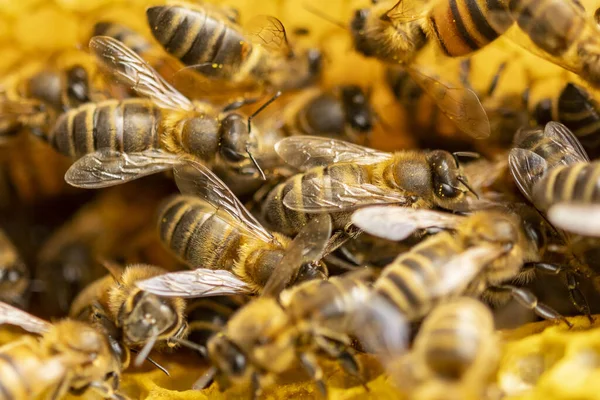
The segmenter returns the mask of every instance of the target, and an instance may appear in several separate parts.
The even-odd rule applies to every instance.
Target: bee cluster
[[[600,164],[600,28],[591,15],[595,10],[576,0],[393,0],[351,6],[347,20],[307,3],[301,9],[348,39],[356,57],[372,60],[378,73],[334,85],[328,83],[337,54],[307,24],[288,29],[278,17],[214,2],[155,2],[139,14],[145,30],[110,18],[96,18],[78,48],[56,50],[34,62],[0,66],[0,323],[28,331],[0,347],[0,398],[21,399],[91,395],[120,400],[142,395],[124,382],[130,371],[147,364],[169,375],[168,366],[183,356],[208,366],[196,382],[182,389],[198,394],[213,385],[226,394],[245,384],[252,398],[279,387],[289,374],[312,381],[308,397],[327,396],[330,384],[323,363],[331,359],[369,397],[373,363],[379,364],[399,397],[417,399],[497,399],[530,392],[545,373],[540,353],[518,363],[534,365],[520,376],[501,355],[508,339],[498,331],[543,318],[569,332],[594,326],[599,297]],[[536,73],[538,63],[558,71],[554,77]],[[355,77],[351,64],[334,69]]]

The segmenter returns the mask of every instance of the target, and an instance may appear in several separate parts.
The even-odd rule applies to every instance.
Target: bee
[[[374,284],[374,292],[386,299],[403,313],[410,320],[417,320],[428,314],[441,299],[462,294],[486,298],[498,302],[511,297],[543,318],[567,320],[547,305],[538,302],[536,297],[529,290],[515,286],[512,282],[527,281],[536,270],[550,273],[571,272],[568,268],[543,262],[541,258],[544,250],[546,230],[541,219],[531,221],[534,212],[522,218],[520,213],[504,209],[494,209],[479,211],[467,217],[424,210],[414,210],[397,207],[379,207],[372,210],[359,210],[353,218],[354,223],[370,232],[389,238],[403,237],[418,229],[434,226],[451,227],[453,232],[443,231],[427,238],[409,251],[399,255],[393,262],[384,268],[381,275]],[[388,224],[377,228],[377,222],[387,218]],[[582,309],[589,310],[586,304],[578,304]]]
[[[51,290],[45,290],[38,294],[41,307],[47,315],[63,315],[67,313],[75,296],[89,284],[105,275],[106,269],[96,261],[100,259],[121,260],[125,263],[148,263],[163,262],[164,267],[172,266],[176,263],[173,257],[165,258],[158,252],[162,249],[155,231],[155,224],[153,220],[157,208],[166,194],[172,191],[173,184],[164,177],[157,176],[147,181],[138,181],[107,189],[82,206],[43,241],[36,256],[35,279]],[[144,250],[135,241],[144,234],[153,234],[157,239],[147,246],[154,246],[155,252],[148,254],[132,254],[132,248],[138,246],[138,250]],[[168,256],[167,250],[162,253]]]
[[[66,181],[75,187],[96,188],[119,184],[151,174],[170,169],[181,160],[181,155],[189,155],[210,163],[222,162],[240,173],[253,175],[256,171],[250,162],[262,172],[249,150],[260,147],[258,138],[247,123],[267,105],[265,104],[249,119],[236,112],[219,113],[210,103],[192,102],[164,80],[152,67],[119,41],[108,37],[95,37],[90,42],[90,47],[99,60],[116,78],[129,85],[144,98],[117,100],[86,104],[61,116],[47,139],[60,153],[73,157],[81,157],[71,167],[65,176]]]
[[[500,342],[494,328],[493,316],[490,309],[477,300],[466,297],[461,297],[435,307],[424,321],[414,341],[412,349],[401,361],[402,369],[394,375],[397,381],[402,383],[402,388],[409,388],[410,398],[415,399],[479,399],[484,398],[492,377],[498,367]]]
[[[393,153],[383,152],[338,140],[307,136],[284,138],[276,144],[276,151],[288,164],[305,171],[276,186],[268,195],[262,205],[262,218],[273,230],[289,235],[295,235],[315,213],[331,213],[335,229],[349,230],[350,211],[367,205],[392,203],[416,207],[436,207],[458,211],[468,209],[469,185],[462,173],[456,157],[464,153],[453,154],[439,150],[427,152],[415,151],[404,151]]]
[[[468,149],[475,146],[483,152],[489,153],[491,142],[505,148],[509,147],[515,131],[529,123],[529,117],[524,100],[524,96],[514,93],[498,95],[497,90],[500,81],[503,77],[507,76],[505,72],[507,63],[503,62],[498,67],[485,91],[474,91],[479,97],[490,122],[491,130],[491,136],[483,143],[466,139],[448,116],[441,112],[433,99],[414,81],[409,73],[403,67],[389,67],[386,72],[386,81],[394,96],[404,109],[409,131],[413,133],[421,148],[438,148],[454,151]],[[461,62],[460,69],[460,80],[465,87],[470,87],[469,76],[472,69],[470,58]]]
[[[71,318],[92,322],[98,322],[102,315],[113,325],[117,332],[113,337],[122,344],[123,358],[122,364],[124,369],[129,365],[129,351],[142,347],[135,361],[136,366],[142,363],[157,343],[173,347],[183,342],[187,333],[187,325],[184,314],[186,306],[185,300],[177,297],[161,297],[137,288],[136,283],[168,272],[161,268],[143,264],[129,265],[123,270],[116,266],[108,266],[111,274],[92,283],[81,292],[72,303],[69,313]]]
[[[317,218],[306,226],[293,241],[282,235],[268,232],[245,208],[225,184],[200,162],[191,161],[175,168],[175,179],[182,194],[166,201],[159,214],[159,236],[166,247],[195,270],[175,272],[137,283],[140,288],[159,295],[190,297],[260,293],[271,276],[276,275],[291,280],[285,284],[312,279],[322,279],[327,277],[327,270],[321,259],[328,250],[331,228],[330,218]],[[288,275],[287,269],[294,271]]]
[[[93,392],[105,398],[119,400],[127,398],[119,393],[119,380],[121,373],[121,367],[110,346],[106,336],[88,324],[68,319],[52,324],[4,303],[0,303],[0,318],[3,324],[16,325],[29,332],[42,336],[38,339],[26,335],[16,341],[0,347],[0,387],[5,398],[18,399],[38,398],[51,393],[53,398],[62,398],[68,394],[83,395]]]
[[[580,142],[584,149],[591,158],[594,159],[600,156],[600,106],[593,96],[583,87],[569,81],[565,86],[556,99],[545,98],[536,104],[533,113],[538,124],[544,125],[552,121],[560,122],[570,129]]]
[[[318,88],[307,89],[293,98],[284,108],[283,124],[281,129],[285,135],[290,136],[298,134],[339,138],[353,142],[365,142],[373,128],[376,117],[369,100],[369,95],[360,87],[356,85],[345,85],[329,90],[322,90]]]
[[[268,290],[234,314],[222,331],[210,338],[207,344],[208,357],[213,367],[194,387],[205,387],[213,377],[222,391],[235,384],[250,380],[255,394],[259,394],[261,389],[274,383],[276,377],[299,364],[325,396],[327,391],[323,378],[323,372],[318,362],[318,355],[323,355],[340,361],[343,368],[350,375],[360,378],[359,365],[350,346],[352,341],[348,333],[358,329],[356,322],[350,322],[370,294],[368,283],[360,276],[343,276],[324,281],[316,280],[305,282],[281,292]],[[404,321],[400,315],[388,315],[387,332],[400,338],[405,331]]]
[[[236,295],[231,296],[218,296],[207,298],[189,299],[186,311],[189,334],[188,339],[192,342],[205,347],[209,338],[220,331],[224,327],[235,312],[249,302],[246,296]]]
[[[0,301],[22,307],[26,305],[27,296],[30,282],[30,275],[29,270],[21,258],[17,250],[5,233],[0,229]]]
[[[237,22],[237,14],[231,14],[231,10],[207,4],[195,5],[187,3],[175,3],[170,5],[154,6],[147,9],[147,19],[153,35],[168,53],[208,78],[221,80],[237,87],[265,87],[269,90],[282,90],[293,89],[308,85],[317,79],[321,71],[322,57],[320,50],[312,49],[301,51],[293,49],[289,44],[285,28],[277,18],[270,16],[255,17],[251,22],[247,33]]]

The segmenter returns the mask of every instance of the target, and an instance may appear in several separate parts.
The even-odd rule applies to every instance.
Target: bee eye
[[[457,197],[463,192],[461,190],[455,187],[445,183],[442,183],[439,188],[439,192],[442,197],[448,197],[452,198]]]

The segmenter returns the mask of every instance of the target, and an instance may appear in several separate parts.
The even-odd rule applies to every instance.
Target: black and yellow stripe
[[[128,99],[122,101],[110,100],[97,103],[88,103],[61,115],[47,139],[50,144],[59,152],[70,157],[79,157],[102,148],[106,148],[126,152],[139,152],[154,148],[160,148],[162,131],[161,123],[162,117],[162,111],[149,100],[141,99]]]
[[[600,202],[600,163],[597,162],[591,163],[580,162],[572,165],[557,167],[549,171],[547,175],[534,186],[532,197],[534,204],[543,211],[547,210],[553,204],[564,201],[569,202],[596,203]]]
[[[455,57],[469,54],[492,42],[507,30],[511,26],[512,21],[508,14],[503,15],[505,8],[499,0],[446,0],[433,7],[428,17],[429,29],[445,54]]]
[[[151,49],[152,45],[145,37],[127,26],[112,22],[104,21],[94,24],[93,36],[106,36],[111,37],[121,42],[136,53],[141,54]]]
[[[219,74],[222,68],[208,68],[213,65],[223,65],[230,69],[238,69],[247,58],[252,49],[251,45],[235,27],[225,17],[201,8],[188,8],[175,5],[171,6],[160,6],[150,7],[147,11],[147,17],[153,35],[166,51],[187,65],[198,65],[208,67],[202,69],[203,73]]]
[[[579,140],[592,160],[600,156],[600,106],[596,101],[584,88],[569,82],[563,90],[558,98],[557,111],[558,116],[557,120],[562,123],[572,131]]]

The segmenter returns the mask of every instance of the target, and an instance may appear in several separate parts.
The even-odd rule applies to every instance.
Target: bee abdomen
[[[23,345],[10,349],[13,351],[0,352],[0,398],[7,399],[21,399],[37,397],[37,393],[31,385],[35,383],[29,381],[26,373],[20,365],[20,363],[39,364],[39,359],[37,355],[33,353],[29,347]]]
[[[161,241],[182,260],[194,267],[216,269],[231,269],[240,243],[240,236],[234,228],[215,215],[215,209],[198,199],[181,196],[176,196],[167,202],[160,212],[159,233]]]
[[[591,158],[597,156],[600,149],[600,109],[595,100],[591,98],[585,90],[569,82],[562,92],[558,100],[558,120],[570,129],[579,139]]]
[[[433,8],[429,18],[430,31],[434,35],[442,50],[449,56],[462,56],[477,50],[493,41],[508,29],[512,23],[512,20],[499,0],[447,0]]]
[[[580,10],[573,6],[572,2],[560,0],[509,0],[509,9],[515,18],[520,28],[525,31],[533,42],[542,49],[554,56],[559,56],[566,52],[580,35],[584,28],[586,23],[585,19],[579,15]]]
[[[61,115],[47,140],[61,153],[73,157],[79,157],[102,148],[108,148],[119,151],[128,152],[138,152],[149,149],[160,147],[161,133],[161,111],[152,102],[142,99],[131,99],[122,101],[110,100],[98,103],[88,103]]]
[[[137,54],[141,54],[151,48],[151,44],[144,36],[139,34],[133,30],[123,25],[105,21],[95,23],[93,34],[95,36],[109,36],[123,43]]]
[[[555,168],[537,185],[534,188],[533,196],[535,200],[539,202],[541,209],[545,210],[553,204],[562,201],[570,201],[588,203],[596,203],[600,201],[600,164],[596,163],[578,163],[568,166]]]
[[[219,65],[225,65],[229,68],[234,68],[239,66],[248,52],[250,44],[245,41],[242,35],[226,22],[214,17],[204,10],[194,10],[179,6],[157,6],[147,9],[147,16],[154,36],[168,52],[179,59],[187,65],[205,65],[209,67],[214,64]],[[212,68],[205,68],[202,72],[208,72]],[[218,67],[213,69],[215,73],[219,71]]]

